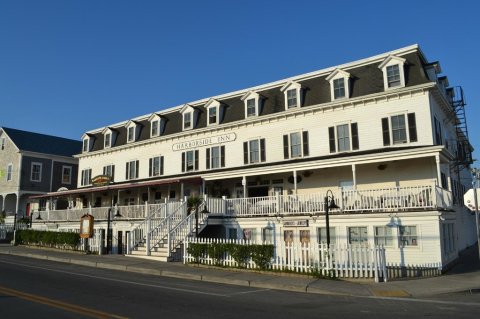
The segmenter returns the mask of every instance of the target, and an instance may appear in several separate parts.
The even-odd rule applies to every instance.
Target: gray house
[[[16,211],[19,216],[28,216],[30,212],[29,196],[36,195],[59,190],[75,188],[77,179],[78,161],[72,156],[81,152],[81,142],[74,140],[4,127],[0,127],[0,212],[4,212],[8,215],[14,215]]]

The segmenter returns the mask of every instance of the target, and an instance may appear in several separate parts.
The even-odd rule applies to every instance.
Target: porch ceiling
[[[144,187],[173,184],[188,182],[195,183],[199,183],[203,180],[199,177],[194,178],[174,179],[167,179],[154,181],[142,182],[125,183],[123,184],[84,188],[65,191],[55,192],[51,192],[46,194],[30,196],[29,199],[34,199],[54,197],[77,194],[86,194],[98,192],[102,192],[110,190],[118,190]]]

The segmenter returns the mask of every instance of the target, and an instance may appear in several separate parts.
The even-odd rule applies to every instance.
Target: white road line
[[[357,296],[360,298],[376,299],[380,299],[390,301],[414,302],[421,303],[430,303],[439,304],[450,305],[467,306],[471,306],[480,307],[480,303],[467,302],[449,301],[436,300],[428,299],[416,299],[410,298],[392,297],[370,296]]]
[[[29,268],[33,268],[42,270],[55,272],[84,277],[122,283],[127,284],[157,288],[185,292],[194,294],[207,295],[221,297],[229,297],[229,294],[224,294],[205,292],[194,290],[178,288],[170,287],[161,285],[157,285],[141,283],[131,281],[116,279],[109,278],[78,273],[60,270],[36,266],[20,263],[16,263],[10,262],[0,259],[0,263],[4,263],[13,265],[18,266],[23,266]]]

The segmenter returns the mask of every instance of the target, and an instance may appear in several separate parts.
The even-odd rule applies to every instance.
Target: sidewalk
[[[0,255],[13,255],[73,264],[103,269],[107,269],[161,276],[196,280],[261,288],[274,289],[321,294],[335,294],[357,296],[410,297],[417,297],[480,289],[480,262],[478,262],[477,249],[472,249],[462,256],[458,265],[451,270],[449,274],[433,278],[402,280],[384,283],[375,283],[371,280],[363,280],[353,281],[317,279],[301,275],[275,274],[236,270],[228,270],[187,265],[180,263],[170,263],[154,261],[147,259],[128,257],[120,255],[87,255],[79,253],[5,245],[1,244],[0,249]]]

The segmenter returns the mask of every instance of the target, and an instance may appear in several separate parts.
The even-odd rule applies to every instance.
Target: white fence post
[[[147,218],[146,222],[146,244],[145,242],[146,250],[146,255],[149,256],[150,254],[150,250],[151,232],[151,219],[149,218]]]

